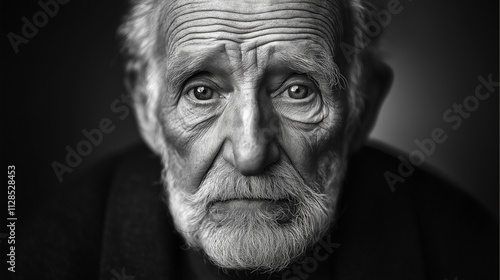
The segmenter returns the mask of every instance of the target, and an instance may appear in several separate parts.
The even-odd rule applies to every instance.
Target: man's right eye
[[[208,100],[212,98],[214,94],[214,90],[208,87],[204,86],[196,86],[189,90],[188,94],[195,97],[196,99],[201,100]]]

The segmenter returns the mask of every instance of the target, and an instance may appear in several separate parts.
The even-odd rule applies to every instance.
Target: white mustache
[[[208,206],[216,202],[239,199],[268,200],[278,201],[281,200],[287,200],[300,205],[307,197],[322,196],[322,195],[306,184],[290,164],[286,162],[274,164],[265,170],[261,175],[255,176],[243,176],[236,170],[232,166],[220,163],[213,166],[206,175],[199,188],[193,195],[189,196],[188,201],[196,205],[204,204]]]

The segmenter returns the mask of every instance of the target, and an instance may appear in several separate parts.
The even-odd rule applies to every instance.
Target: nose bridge
[[[245,94],[245,97],[240,101],[242,101],[239,105],[239,111],[240,125],[239,130],[236,136],[237,138],[238,145],[241,146],[242,152],[251,152],[253,153],[260,152],[258,149],[265,140],[262,135],[263,123],[265,117],[257,96],[253,94]]]
[[[230,133],[230,138],[232,145],[232,158],[233,164],[243,175],[253,175],[258,173],[267,165],[276,160],[277,154],[277,148],[274,142],[275,132],[269,125],[272,121],[274,117],[271,105],[266,103],[265,97],[259,95],[258,90],[253,88],[246,88],[237,93],[234,104],[232,118],[233,116],[234,124]]]

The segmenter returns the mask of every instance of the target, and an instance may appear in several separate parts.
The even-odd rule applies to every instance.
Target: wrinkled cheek
[[[191,194],[195,193],[215,158],[221,142],[216,125],[200,124],[199,120],[194,117],[187,117],[174,112],[169,115],[165,114],[165,118],[162,121],[163,136],[166,146],[165,152],[163,154],[163,159],[166,164],[165,167],[175,177],[178,187],[181,187],[186,193]]]
[[[338,153],[343,153],[343,145],[345,141],[345,134],[347,118],[347,110],[345,110],[343,106],[339,106],[334,108],[329,116],[328,125],[322,130],[327,132],[327,134],[322,135],[322,137],[318,139],[318,150],[320,154],[324,154],[324,152],[332,150]]]
[[[186,144],[182,140],[182,130],[178,129],[181,123],[171,110],[164,108],[158,113],[158,119],[161,129],[161,133],[156,137],[162,137],[157,141],[163,143],[164,148],[161,153],[164,171],[163,178],[169,178],[168,183],[177,189],[179,187],[186,188],[186,186],[180,186],[181,182],[185,182],[186,175],[188,171],[186,169],[187,162],[186,158],[187,154],[184,148]]]
[[[329,106],[324,104],[321,108],[313,108],[317,111],[315,115],[311,115],[316,120],[320,120],[316,123],[307,123],[299,121],[300,115],[290,118],[286,118],[283,123],[283,147],[291,161],[301,174],[304,179],[314,182],[318,182],[317,173],[318,165],[321,158],[328,154],[341,154],[343,147],[345,124],[345,111],[340,103],[338,106]]]
[[[183,137],[183,133],[185,125],[185,121],[177,114],[175,108],[170,108],[165,106],[159,111],[158,118],[162,129],[161,133],[163,138],[162,141],[164,141],[167,147],[174,150],[177,154],[182,155],[185,153],[186,137]]]
[[[324,111],[327,111],[326,117],[322,123],[318,125],[318,131],[316,134],[316,141],[318,156],[324,155],[328,152],[333,152],[340,155],[344,153],[344,146],[346,139],[345,135],[347,124],[348,109],[347,102],[347,92],[340,94],[337,93],[334,97],[325,101]]]

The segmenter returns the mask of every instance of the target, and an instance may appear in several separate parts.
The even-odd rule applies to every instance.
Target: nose
[[[279,130],[278,123],[270,100],[263,97],[261,101],[255,94],[244,94],[233,106],[231,116],[230,139],[231,145],[225,154],[225,159],[230,163],[245,176],[258,175],[266,167],[279,159],[280,154],[276,140],[276,136]]]

